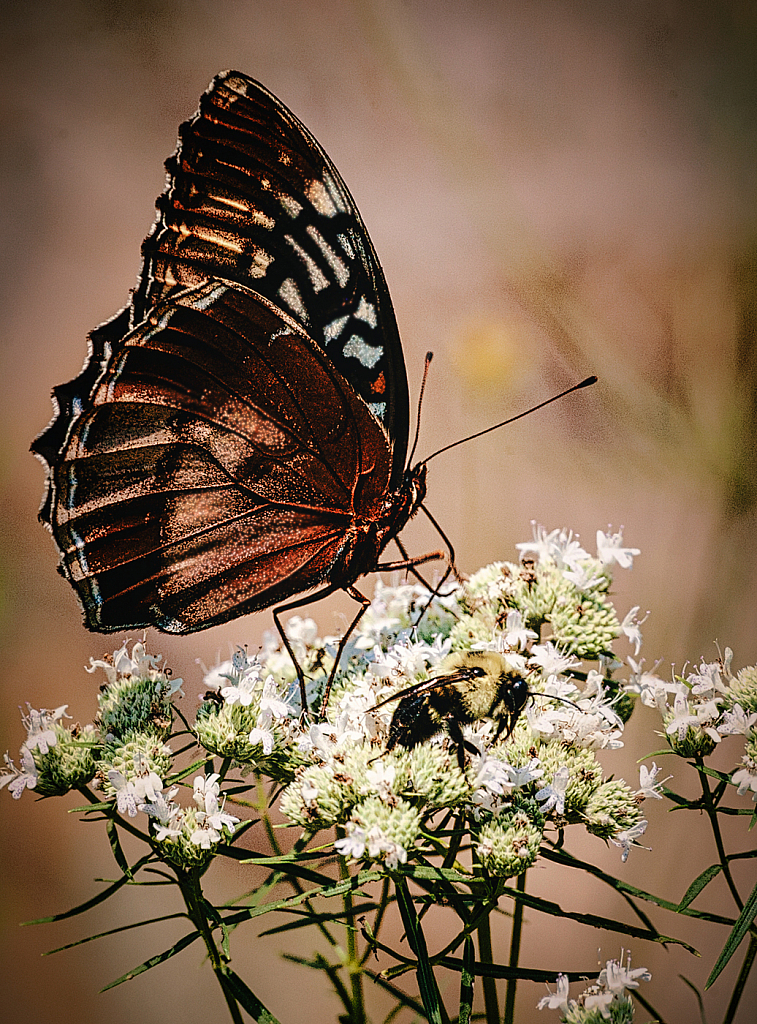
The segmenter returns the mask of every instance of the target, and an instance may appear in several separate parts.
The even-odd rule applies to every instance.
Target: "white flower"
[[[238,817],[229,814],[224,811],[222,807],[218,807],[214,812],[207,814],[206,821],[209,826],[220,833],[225,828],[232,835],[236,827],[240,820]]]
[[[620,624],[620,629],[634,646],[634,655],[638,656],[642,641],[640,627],[646,620],[649,614],[649,611],[642,620],[637,620],[636,616],[639,610],[639,606],[633,606]]]
[[[606,534],[602,531],[597,531],[596,539],[597,543],[597,556],[604,566],[616,563],[622,568],[631,568],[633,563],[633,557],[640,554],[640,549],[622,547],[622,529],[616,534]]]
[[[627,830],[617,833],[615,837],[610,837],[610,842],[622,849],[622,861],[624,864],[627,860],[632,846],[637,845],[641,845],[636,842],[640,836],[644,834],[649,823],[643,819]]]
[[[563,570],[562,574],[576,589],[582,592],[588,592],[596,588],[599,584],[604,582],[605,578],[596,562],[592,561],[577,565],[572,568]]]
[[[514,770],[505,762],[482,752],[478,758],[478,767],[476,777],[473,784],[474,792],[473,796],[474,802],[480,806],[488,806],[491,796],[500,797],[513,788],[510,772]]]
[[[757,720],[757,713],[747,714],[740,704],[736,703],[731,710],[727,710],[723,713],[722,718],[717,727],[718,731],[721,735],[730,735],[739,734],[747,736],[753,729]]]
[[[507,615],[505,627],[504,643],[509,647],[518,650],[524,650],[530,640],[538,639],[538,634],[534,631],[525,627],[523,623],[521,612],[517,610],[510,610]]]
[[[172,801],[178,790],[178,786],[173,786],[169,791],[158,793],[153,801],[140,804],[138,809],[157,821],[161,826],[169,826],[181,811],[180,807]],[[181,831],[178,827],[176,834]]]
[[[112,769],[107,772],[109,781],[116,795],[118,813],[126,814],[130,817],[135,817],[138,812],[138,804],[141,802],[133,780],[129,780],[119,771]]]
[[[265,681],[260,699],[260,705],[261,713],[269,715],[277,719],[282,719],[292,715],[292,710],[289,704],[284,700],[281,697],[273,676],[269,675]]]
[[[550,640],[543,644],[534,645],[527,663],[540,667],[545,675],[554,674],[558,675],[573,667],[580,666],[580,660],[573,655],[564,653]]]
[[[527,765],[520,767],[515,767],[508,764],[506,767],[508,773],[511,786],[515,788],[521,788],[526,786],[535,781],[543,776],[543,770],[540,766],[540,761],[538,757],[534,757]]]
[[[373,659],[370,670],[374,676],[381,678],[399,675],[410,677],[415,676],[431,667],[437,666],[449,652],[451,645],[451,638],[443,639],[439,634],[431,645],[423,641],[408,641],[392,644],[385,653],[378,647],[374,648]]]
[[[298,743],[298,749],[304,753],[318,753],[324,760],[329,756],[336,742],[336,727],[327,721],[310,725],[308,733],[301,738]]]
[[[261,715],[256,726],[250,731],[248,739],[251,746],[262,745],[264,757],[270,755],[273,750],[275,737],[273,731],[269,728],[271,719]]]
[[[379,760],[374,768],[366,769],[365,776],[366,784],[362,788],[362,793],[375,793],[382,801],[386,802],[392,799],[394,795],[393,788],[396,776],[396,769],[393,763],[386,764]]]
[[[568,1011],[568,1005],[569,983],[567,976],[563,974],[559,974],[556,980],[556,990],[553,994],[548,988],[549,995],[542,998],[537,1005],[538,1009],[546,1008],[559,1010],[564,1014]]]
[[[36,750],[43,756],[48,755],[50,748],[57,746],[57,739],[54,726],[61,723],[66,716],[67,705],[62,705],[54,710],[42,709],[38,711],[34,709],[27,702],[27,714],[22,716],[28,735],[24,745],[29,750]]]
[[[621,959],[617,960],[608,960],[600,973],[598,981],[600,985],[606,988],[615,995],[620,996],[624,995],[626,989],[632,990],[638,988],[640,981],[651,981],[651,975],[650,971],[643,967],[631,969],[631,957],[629,952],[626,965],[624,966]]]
[[[590,558],[589,554],[579,544],[578,535],[574,535],[572,531],[556,529],[548,534],[542,526],[532,521],[533,541],[515,544],[522,560],[527,553],[533,552],[540,563],[551,559],[561,568],[566,566],[570,569],[575,569],[578,564]]]
[[[195,802],[201,810],[207,810],[206,802],[210,802],[216,805],[218,797],[220,793],[220,788],[219,781],[221,776],[217,773],[213,773],[206,775],[199,775],[195,777],[193,784],[193,797]]]
[[[366,835],[364,829],[352,821],[347,821],[346,828],[347,835],[343,838],[336,840],[334,846],[337,852],[344,857],[348,857],[354,859],[361,859],[364,855],[366,844]]]
[[[661,787],[672,775],[658,782],[657,777],[662,769],[653,762],[651,770],[644,765],[640,765],[640,787],[634,795],[638,799],[651,798],[658,799],[662,799]]]
[[[671,720],[666,727],[666,733],[670,735],[678,731],[678,741],[682,741],[688,728],[698,726],[699,722],[696,713],[692,713],[692,707],[684,694],[678,693],[675,698],[673,711]]]
[[[753,793],[752,801],[757,802],[757,765],[745,754],[742,759],[744,766],[733,773],[730,780],[733,785],[737,786],[737,792],[739,796],[743,796],[751,789]]]
[[[569,779],[569,770],[567,765],[561,765],[554,774],[552,782],[548,784],[536,793],[536,799],[542,803],[541,812],[547,815],[553,808],[559,816],[564,815],[565,796]]]
[[[20,765],[18,769],[7,753],[4,754],[5,768],[0,777],[0,789],[6,786],[14,799],[19,799],[25,788],[32,790],[36,787],[38,779],[38,773],[32,753],[24,744],[20,749]]]

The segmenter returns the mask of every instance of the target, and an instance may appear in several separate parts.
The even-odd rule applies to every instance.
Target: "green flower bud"
[[[103,737],[109,734],[122,738],[130,733],[153,733],[161,739],[165,739],[170,735],[172,718],[170,695],[171,687],[163,673],[154,678],[142,678],[131,675],[119,676],[115,681],[108,684],[98,696],[99,710],[97,720]]]
[[[98,749],[95,727],[89,724],[82,728],[73,725],[70,729],[56,722],[52,727],[56,738],[56,744],[49,746],[47,753],[42,754],[38,748],[33,748],[31,752],[38,774],[35,790],[38,794],[45,796],[61,796],[73,789],[87,784],[94,778],[95,770],[94,751]]]
[[[118,771],[127,780],[132,780],[153,771],[161,780],[165,780],[171,771],[173,755],[171,749],[153,734],[149,733],[128,735],[123,739],[104,743],[101,748],[101,756],[96,765],[97,772],[101,779],[103,792],[108,799],[116,795],[116,791],[108,777],[108,771],[113,770]]]
[[[709,736],[701,727],[689,723],[681,736],[679,729],[671,733],[666,733],[666,737],[671,749],[683,758],[692,759],[698,757],[708,757],[716,747],[716,741]],[[671,712],[663,715],[663,721],[666,726],[673,720],[674,714]]]
[[[737,702],[748,715],[757,712],[757,666],[743,668],[731,682],[724,699],[725,708],[731,709]]]
[[[452,808],[466,800],[470,792],[470,787],[466,774],[461,771],[455,757],[451,757],[449,750],[438,745],[423,743],[414,748],[402,758],[409,763],[409,791],[424,798],[432,808]]]
[[[377,797],[371,796],[357,805],[353,810],[351,819],[363,828],[368,841],[368,856],[372,859],[376,859],[387,852],[387,847],[398,847],[407,852],[413,847],[420,833],[421,821],[420,815],[406,800],[398,799],[391,803],[386,803]],[[371,851],[372,842],[378,848]]]
[[[354,780],[343,773],[337,773],[330,765],[312,765],[297,773],[293,781],[281,795],[280,808],[285,817],[311,832],[345,821],[357,797],[354,786]]]
[[[518,801],[483,823],[477,831],[477,853],[482,864],[491,874],[504,878],[515,877],[535,863],[543,836],[544,819],[533,801]]]
[[[619,636],[620,631],[619,622],[613,606],[602,594],[595,591],[576,595],[575,591],[569,595],[562,595],[555,604],[550,617],[554,635],[553,640],[555,644],[565,651],[583,658],[596,659],[602,654],[611,653],[613,641]]]
[[[181,830],[178,836],[155,841],[155,845],[166,860],[185,870],[191,871],[205,868],[215,855],[212,845],[208,848],[196,843],[192,842],[191,837],[199,827],[196,808],[190,807],[182,810],[180,817]]]
[[[584,816],[588,832],[606,839],[628,830],[642,820],[643,814],[628,784],[623,780],[612,780],[602,784],[592,794],[587,804]]]

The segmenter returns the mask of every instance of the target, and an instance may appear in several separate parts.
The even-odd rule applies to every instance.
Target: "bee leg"
[[[465,751],[477,756],[480,752],[477,747],[465,739],[460,726],[453,718],[447,718],[447,727],[449,735],[456,747],[458,764],[461,770],[465,771]]]

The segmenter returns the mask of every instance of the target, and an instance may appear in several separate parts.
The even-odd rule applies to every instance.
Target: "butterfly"
[[[188,634],[273,605],[279,633],[296,663],[278,615],[343,589],[361,603],[351,630],[369,602],[353,585],[364,574],[386,567],[414,568],[442,552],[410,560],[397,536],[409,519],[424,507],[426,464],[406,465],[409,428],[408,386],[401,342],[382,269],[358,210],[338,171],[312,135],[280,100],[247,76],[231,70],[214,77],[194,117],[180,127],[177,151],[167,160],[167,187],[157,201],[157,220],[142,246],[143,266],[129,305],[89,335],[89,358],[77,378],[53,389],[56,416],[31,446],[49,470],[40,519],[50,527],[60,553],[60,571],[78,593],[87,628],[104,632],[152,626],[169,633]],[[383,564],[379,556],[393,538],[404,558]],[[298,667],[303,708],[307,707],[303,676]]]

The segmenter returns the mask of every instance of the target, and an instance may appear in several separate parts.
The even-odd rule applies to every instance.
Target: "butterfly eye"
[[[470,676],[477,678],[482,678],[486,676],[486,672],[483,668],[475,666],[470,669]]]

